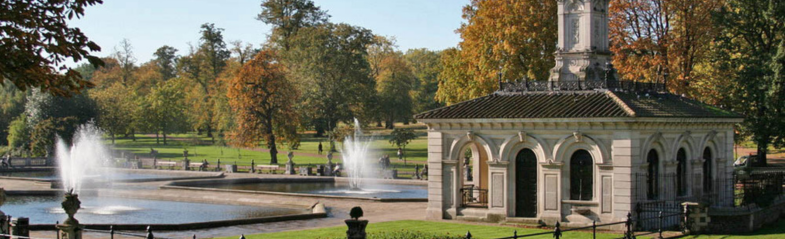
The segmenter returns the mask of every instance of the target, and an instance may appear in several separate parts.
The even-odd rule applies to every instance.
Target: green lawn
[[[157,145],[155,136],[136,135],[136,142],[129,138],[118,138],[113,146],[116,149],[127,150],[142,156],[148,156],[151,148],[158,151],[158,158],[164,160],[181,160],[183,156],[183,150],[187,148],[189,152],[189,157],[193,160],[205,160],[214,163],[219,159],[224,163],[236,162],[240,165],[250,165],[252,158],[256,164],[269,164],[270,156],[268,152],[240,149],[229,146],[217,146],[209,145],[211,139],[203,134],[199,136],[193,133],[185,134],[172,134],[168,136],[179,139],[168,138],[168,145],[163,145],[162,138]],[[294,161],[298,164],[323,164],[327,162],[325,153],[317,157],[319,141],[326,152],[329,148],[329,141],[325,138],[318,138],[303,134],[300,147],[294,151]],[[401,171],[414,172],[414,166],[410,164],[405,166],[401,163],[395,162],[397,158],[397,148],[388,142],[391,130],[379,129],[368,129],[367,134],[372,136],[372,155],[378,155],[388,154],[393,160],[393,166]],[[408,161],[427,161],[427,137],[424,129],[420,126],[411,125],[406,127],[415,127],[418,138],[414,140],[406,147],[405,154]],[[278,153],[278,164],[283,165],[287,160],[286,153]],[[334,153],[333,162],[340,163],[341,159],[340,153]],[[279,145],[279,151],[287,151],[284,145]],[[342,143],[336,143],[336,149],[342,147]],[[106,144],[111,144],[111,140],[106,140]],[[378,157],[373,156],[371,161]]]
[[[372,239],[374,234],[390,233],[404,230],[413,231],[417,231],[425,233],[457,235],[465,235],[468,230],[472,235],[475,239],[485,238],[511,237],[516,229],[519,235],[533,233],[545,232],[550,230],[518,228],[499,226],[474,225],[459,223],[410,220],[403,221],[397,221],[376,223],[370,222],[367,228],[368,237]],[[245,235],[247,239],[256,238],[274,239],[295,238],[345,238],[347,228],[343,226],[306,230],[250,235]],[[563,238],[567,239],[572,238],[584,238],[591,237],[590,232],[567,232],[563,234]],[[598,233],[596,238],[618,238],[623,235],[618,234],[612,234]],[[552,239],[552,234],[526,238],[544,238]],[[239,236],[225,237],[231,239],[239,238]]]

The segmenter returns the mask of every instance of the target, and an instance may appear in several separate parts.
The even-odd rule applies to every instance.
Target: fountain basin
[[[144,229],[147,225],[151,225],[158,230],[177,230],[214,227],[285,220],[294,220],[321,217],[327,216],[323,214],[313,214],[310,209],[278,206],[248,206],[169,201],[88,196],[80,195],[82,207],[75,217],[88,228],[106,228],[110,225],[119,230],[131,230]],[[30,217],[31,228],[44,229],[53,228],[55,222],[65,220],[67,216],[61,207],[62,196],[9,196],[2,210],[8,215]]]
[[[179,189],[209,191],[217,191],[243,193],[272,194],[308,197],[372,200],[385,202],[400,201],[413,201],[418,202],[427,201],[427,182],[421,181],[409,181],[364,179],[360,189],[352,189],[347,179],[328,177],[309,177],[307,178],[245,178],[210,180],[180,181],[172,182],[160,188],[167,189]]]
[[[131,169],[111,169],[110,173],[90,175],[84,179],[89,182],[144,182],[161,181],[184,180],[188,180],[210,178],[219,178],[224,176],[220,173],[210,172],[189,172],[171,171],[153,170]],[[31,168],[22,170],[10,170],[0,171],[0,178],[7,179],[36,181],[49,182],[53,182],[52,188],[62,188],[61,180],[56,168]]]

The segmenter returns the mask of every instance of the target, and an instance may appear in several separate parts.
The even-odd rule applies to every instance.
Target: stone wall
[[[751,208],[710,208],[709,213],[711,220],[706,231],[710,232],[713,234],[732,234],[750,232],[757,230],[765,226],[776,222],[785,215],[785,197],[781,197],[768,207],[764,208],[755,207]]]

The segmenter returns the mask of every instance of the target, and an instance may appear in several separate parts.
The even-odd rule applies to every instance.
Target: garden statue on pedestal
[[[80,225],[78,220],[74,218],[74,214],[81,208],[81,203],[78,198],[78,195],[73,193],[73,188],[65,194],[65,198],[61,205],[68,217],[63,223],[56,226],[60,234],[60,238],[65,239],[82,239],[82,234],[83,226]]]
[[[333,174],[333,164],[331,160],[333,156],[332,151],[327,154],[328,163],[325,166],[324,173],[325,174],[321,176],[332,176]]]
[[[292,151],[289,151],[288,156],[287,154],[288,160],[286,164],[286,169],[285,174],[289,175],[293,175],[296,174],[295,171],[294,167],[295,165],[293,161],[293,159],[294,155]]]
[[[368,224],[368,220],[359,220],[359,218],[363,216],[363,210],[359,207],[353,207],[350,211],[350,215],[351,219],[344,220],[348,227],[347,234],[347,239],[366,239],[366,234],[365,230]]]

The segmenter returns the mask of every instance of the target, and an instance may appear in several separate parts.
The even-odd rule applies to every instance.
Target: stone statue
[[[80,225],[78,220],[74,218],[74,214],[81,208],[81,203],[78,198],[78,195],[73,193],[73,188],[65,194],[65,199],[61,204],[64,210],[68,217],[63,223],[56,226],[60,232],[61,235],[60,238],[65,239],[82,239],[82,234],[83,226]]]

